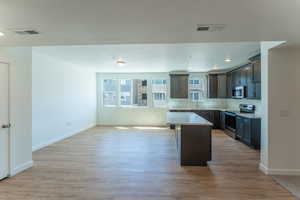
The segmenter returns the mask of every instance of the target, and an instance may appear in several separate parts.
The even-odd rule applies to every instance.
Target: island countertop
[[[198,125],[209,126],[213,126],[213,124],[205,119],[196,114],[192,112],[167,112],[167,124],[182,125]]]

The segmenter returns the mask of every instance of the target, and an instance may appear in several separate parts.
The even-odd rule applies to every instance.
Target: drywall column
[[[268,91],[269,85],[269,50],[283,43],[284,42],[261,42],[261,82],[262,80],[261,89],[261,142],[261,156],[260,169],[266,173],[269,167],[269,95]]]
[[[261,162],[260,167],[266,174],[293,174],[300,175],[300,161],[299,159],[300,147],[299,143],[300,139],[299,129],[297,125],[300,124],[300,118],[299,116],[300,108],[299,104],[300,100],[300,69],[299,65],[300,61],[300,48],[295,48],[282,46],[273,48],[268,44],[262,44],[262,110],[262,139]]]

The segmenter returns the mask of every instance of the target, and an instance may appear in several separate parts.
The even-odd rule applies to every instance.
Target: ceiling
[[[248,58],[259,53],[260,43],[253,42],[251,43],[218,43],[176,44],[137,44],[115,45],[96,45],[74,46],[58,46],[36,47],[33,48],[33,59],[36,59],[35,55],[43,55],[59,61],[67,63],[74,66],[88,68],[98,72],[167,72],[175,70],[187,70],[193,72],[205,72],[213,70],[220,70],[230,68],[246,62]],[[125,66],[121,67],[114,62],[120,58],[128,63]],[[223,60],[228,57],[233,61],[228,63]]]
[[[5,37],[0,37],[0,45],[75,45],[125,43],[186,43],[213,42],[286,41],[290,44],[295,45],[300,44],[300,0],[285,1],[281,0],[83,0],[0,0],[0,31],[5,33]],[[226,24],[226,28],[220,32],[196,32],[196,24]],[[16,35],[9,30],[22,28],[36,29],[42,34],[34,36],[24,36]]]

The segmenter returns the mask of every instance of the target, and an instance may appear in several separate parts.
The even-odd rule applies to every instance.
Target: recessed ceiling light
[[[115,63],[119,66],[125,66],[126,64],[126,62],[124,60],[120,59],[118,59]]]
[[[0,32],[0,37],[6,35],[2,32]]]
[[[224,61],[227,62],[231,62],[233,60],[230,58],[225,58]]]
[[[216,63],[213,67],[213,69],[217,69],[218,67]]]

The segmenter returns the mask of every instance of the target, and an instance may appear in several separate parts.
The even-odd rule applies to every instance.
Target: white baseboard
[[[96,126],[96,123],[94,123],[80,130],[66,134],[59,137],[54,138],[46,142],[42,143],[39,144],[32,147],[32,151],[36,151],[50,145],[60,141],[77,134],[93,127]]]
[[[264,173],[268,175],[268,168],[262,163],[259,164],[259,169]]]
[[[19,173],[23,171],[32,167],[33,167],[33,161],[31,161],[33,160],[29,161],[21,165],[14,168],[10,174],[10,176],[14,176]]]
[[[261,171],[268,175],[292,175],[299,176],[300,174],[300,169],[272,169],[268,168],[264,165],[261,163],[260,162],[259,168]]]

